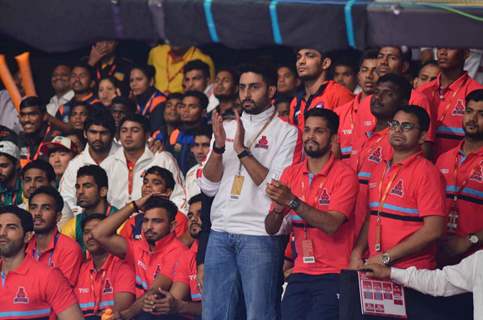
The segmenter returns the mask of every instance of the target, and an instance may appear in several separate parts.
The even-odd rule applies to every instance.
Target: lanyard
[[[113,63],[110,68],[106,76],[108,78],[112,76],[115,72],[116,68],[117,70],[117,65],[114,63]],[[101,80],[102,79],[101,68],[98,66],[96,70],[97,80]]]
[[[53,256],[60,234],[58,233],[56,233],[52,250],[50,251],[48,261],[48,265],[49,267],[53,267]],[[36,261],[39,261],[41,254],[41,253],[38,247],[38,245],[36,242],[36,246],[33,252],[33,256]]]
[[[379,144],[387,135],[387,133],[376,139],[376,140],[372,146],[367,154],[368,156],[372,154],[376,149],[379,145]],[[359,172],[361,168],[360,169],[359,165],[361,162],[361,154],[359,154],[356,158],[356,164],[357,172]],[[360,150],[359,153],[363,150],[364,150],[369,141],[369,139],[368,138],[362,145],[359,150]]]
[[[152,107],[153,102],[154,104],[154,100],[156,93],[156,92],[152,94],[152,95],[146,104],[145,103],[144,109],[141,109],[140,105],[138,105],[138,112],[142,112],[143,117],[144,116],[146,115],[148,111],[146,110],[150,110]]]
[[[315,174],[311,179],[310,176],[311,172],[307,177],[309,181],[309,187],[305,189],[305,183],[303,180],[301,183],[302,190],[305,190],[305,194],[302,195],[302,201],[307,201],[307,198],[308,200],[310,195],[310,191],[314,178],[315,180]],[[325,186],[327,181],[327,177],[325,176],[324,175],[323,180],[323,181],[319,186],[318,190],[316,194],[316,199],[319,199],[321,193]],[[308,240],[308,232],[307,223],[304,218],[304,240]],[[330,170],[330,169],[331,168],[327,169]]]
[[[458,186],[457,180],[459,172],[460,167],[459,162],[459,153],[457,153],[454,166],[453,172],[455,188],[455,192],[453,196],[454,205],[456,206],[456,201],[457,203],[458,196],[468,183],[470,178],[475,172],[478,168],[480,164],[478,164],[471,170],[469,174],[459,187]]]
[[[262,134],[272,121],[274,119],[276,112],[275,110],[274,112],[270,117],[265,123],[261,129],[256,135],[252,141],[248,146],[247,149],[250,150],[253,145],[261,134]],[[238,174],[239,176],[241,173],[242,163],[240,159]]]
[[[100,283],[99,290],[96,290],[96,286],[95,285],[98,271],[94,269],[89,271],[90,286],[92,294],[94,297],[94,314],[97,314],[99,310],[102,296],[102,292],[104,288],[106,279],[107,271],[112,263],[113,258],[111,257],[113,256],[108,256],[104,264],[105,267],[101,268],[102,269],[100,273],[101,275],[99,283]]]
[[[441,123],[443,122],[447,115],[451,106],[452,106],[453,99],[457,96],[460,91],[465,85],[468,79],[465,79],[465,80],[453,94],[451,97],[451,101],[448,101],[448,102],[445,107],[442,114],[441,115],[438,119],[438,122]],[[442,89],[441,91],[441,88],[438,89],[439,93],[439,98],[441,103],[441,100],[444,100],[444,94]],[[433,100],[436,93],[434,90],[433,95]]]

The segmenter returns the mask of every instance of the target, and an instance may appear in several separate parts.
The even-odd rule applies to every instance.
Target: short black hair
[[[397,112],[402,112],[416,116],[418,120],[418,124],[421,130],[424,131],[428,131],[430,123],[430,118],[426,110],[423,108],[419,106],[415,105],[406,105],[399,107],[394,114],[399,113]]]
[[[93,177],[96,184],[99,189],[103,187],[109,188],[108,187],[108,177],[106,171],[101,167],[97,165],[87,165],[80,168],[79,169],[77,173],[77,178],[82,177],[88,176]]]
[[[209,65],[202,61],[198,59],[197,60],[193,60],[186,63],[183,68],[183,74],[185,74],[191,71],[196,70],[200,70],[205,78],[210,78],[210,72]]]
[[[156,208],[161,208],[166,210],[168,214],[169,220],[171,222],[175,220],[178,209],[176,205],[171,201],[165,197],[159,196],[154,196],[150,198],[149,198],[144,206],[144,212],[146,212],[151,209]]]
[[[183,98],[188,97],[193,97],[198,99],[201,109],[206,109],[209,103],[209,100],[207,96],[202,92],[193,90],[188,90],[190,91],[186,91],[183,95]]]
[[[216,74],[218,74],[221,72],[228,72],[231,76],[233,80],[235,86],[236,85],[237,85],[239,81],[239,75],[238,71],[234,68],[230,67],[221,67],[217,70]]]
[[[32,232],[33,230],[33,218],[31,214],[27,211],[16,206],[10,205],[6,206],[0,206],[0,215],[9,213],[14,215],[18,217],[21,223],[22,228],[24,232]]]
[[[96,79],[95,73],[95,69],[90,65],[88,63],[82,62],[78,62],[73,65],[71,69],[72,70],[75,68],[83,68],[88,71],[89,76],[91,81]]]
[[[471,101],[478,102],[483,101],[483,89],[476,89],[478,90],[471,91],[465,98],[466,104],[467,104]]]
[[[296,63],[294,62],[282,62],[277,65],[277,73],[280,68],[287,68],[292,74],[295,78],[298,78],[298,75],[296,67]]]
[[[293,98],[293,96],[289,94],[283,93],[279,93],[277,92],[274,98],[275,102],[275,104],[282,103],[288,103],[290,104]]]
[[[194,131],[193,138],[195,138],[198,136],[205,136],[209,138],[211,141],[212,135],[212,130],[210,126],[203,126],[198,129]]]
[[[85,228],[85,227],[88,222],[92,220],[103,220],[107,217],[106,216],[105,214],[97,213],[92,213],[94,214],[89,214],[85,216],[81,223],[81,229],[83,233]]]
[[[361,56],[361,51],[354,49],[344,49],[342,50],[338,50],[332,51],[330,55],[332,60],[332,68],[335,72],[335,67],[340,66],[345,66],[351,69],[353,74],[357,74],[359,70],[359,66],[358,62]]]
[[[359,68],[365,60],[376,60],[378,56],[378,50],[374,49],[366,49],[368,50],[363,51],[361,56],[359,60]]]
[[[325,119],[327,123],[327,127],[329,128],[331,135],[336,134],[338,133],[339,123],[339,116],[334,112],[328,109],[322,108],[313,108],[305,114],[304,119],[306,122],[308,118],[313,117],[319,117]]]
[[[165,184],[168,189],[174,190],[175,185],[175,181],[172,173],[168,170],[159,166],[153,166],[146,170],[144,175],[150,174],[154,174],[159,176],[163,179]]]
[[[43,104],[41,100],[39,97],[35,96],[28,96],[23,99],[20,104],[20,110],[30,107],[36,107],[39,109],[40,113],[45,113],[46,111],[46,107],[44,103]]]
[[[141,71],[149,80],[153,80],[155,75],[155,69],[153,66],[145,64],[139,64],[132,67],[131,71],[132,73],[132,70],[137,69]]]
[[[388,82],[390,82],[395,85],[398,89],[398,90],[402,97],[403,98],[407,101],[409,101],[411,96],[412,91],[412,87],[409,81],[404,77],[400,75],[390,73],[381,77],[377,80],[377,84]]]
[[[115,122],[113,117],[110,111],[106,108],[97,107],[90,111],[84,125],[84,131],[87,131],[92,125],[96,125],[101,126],[109,130],[113,138],[117,130],[116,129]]]
[[[397,48],[400,52],[401,60],[404,62],[411,63],[412,57],[412,53],[411,49],[405,46],[396,46],[386,45],[388,46],[383,46],[378,49],[378,53],[382,48],[386,47],[390,47]]]
[[[117,96],[115,97],[114,97],[111,103],[111,106],[117,104],[123,105],[127,107],[127,113],[129,114],[136,113],[136,107],[133,101],[123,96]]]
[[[183,98],[183,93],[179,92],[173,92],[175,93],[171,93],[167,96],[167,100],[175,99],[182,100]]]
[[[48,162],[41,159],[37,159],[30,162],[22,168],[21,174],[22,180],[24,177],[25,173],[29,170],[33,169],[37,169],[43,171],[46,175],[49,183],[56,181],[56,176],[55,172],[53,168]]]
[[[55,205],[55,210],[57,213],[62,212],[64,205],[64,201],[58,190],[51,186],[42,186],[38,188],[33,192],[32,193],[29,198],[29,204],[36,195],[43,194],[47,195],[54,199]]]
[[[193,196],[189,199],[188,204],[191,205],[196,202],[202,202],[202,197],[201,193],[199,193]]]
[[[275,70],[274,70],[269,66],[258,64],[246,64],[248,65],[244,65],[240,66],[239,71],[240,76],[245,73],[249,73],[249,72],[257,74],[261,76],[266,84],[269,86],[276,86],[277,80],[277,76]]]
[[[149,134],[151,129],[149,120],[147,118],[140,114],[135,113],[133,114],[129,114],[121,120],[120,124],[120,128],[127,121],[135,122],[140,124],[142,127],[146,135],[148,135]]]
[[[89,113],[90,109],[90,105],[85,102],[81,101],[74,101],[74,103],[72,105],[71,112],[72,114],[72,110],[77,107],[81,106],[85,108]]]

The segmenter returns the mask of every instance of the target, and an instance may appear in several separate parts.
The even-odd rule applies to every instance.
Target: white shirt
[[[468,292],[473,292],[474,320],[483,320],[483,250],[479,250],[470,256],[462,260],[459,264],[445,267],[441,270],[418,270],[414,267],[403,269],[391,268],[391,278],[405,286],[412,288],[426,294],[437,296],[450,296]]]
[[[174,157],[168,152],[164,151],[154,154],[146,146],[143,155],[139,158],[134,167],[132,191],[129,195],[128,184],[128,177],[129,173],[123,148],[121,148],[111,155],[100,165],[106,170],[109,180],[108,202],[117,208],[121,208],[131,201],[139,199],[142,193],[143,177],[146,170],[155,165],[167,169],[172,173],[176,184],[170,198],[176,205],[180,211],[187,212],[186,194],[184,187],[184,179]]]
[[[215,196],[212,206],[211,215],[212,229],[216,231],[248,235],[267,235],[265,230],[264,221],[270,207],[271,202],[265,191],[267,183],[274,179],[278,179],[284,168],[292,163],[298,133],[295,127],[275,117],[263,132],[257,138],[250,151],[260,164],[266,167],[269,171],[264,181],[258,186],[253,182],[246,169],[242,165],[240,174],[244,177],[243,187],[239,199],[233,199],[230,194],[234,178],[238,174],[240,162],[233,148],[233,143],[236,130],[236,121],[224,121],[224,127],[227,138],[222,162],[223,166],[223,175],[220,182],[215,183],[202,176],[199,180],[200,189],[208,196]],[[274,106],[257,115],[243,113],[241,119],[245,129],[245,146],[249,146],[257,134],[274,113]]]
[[[18,117],[18,113],[15,107],[7,90],[0,90],[0,124],[14,131],[18,134],[22,131],[22,128]]]
[[[55,95],[51,98],[49,102],[46,106],[47,111],[50,115],[55,116],[60,106],[66,103],[71,100],[74,96],[75,95],[73,90],[70,90],[63,95],[59,97]]]
[[[87,145],[83,151],[78,155],[70,161],[60,181],[59,186],[59,191],[64,200],[65,206],[70,209],[74,215],[78,214],[82,212],[82,208],[77,205],[75,184],[77,179],[77,171],[82,167],[88,165],[98,165],[95,161],[91,156],[88,150],[89,146]],[[112,143],[109,155],[114,154],[119,148],[115,143]],[[106,157],[99,165],[102,165],[107,159]],[[64,213],[62,219],[66,218]]]
[[[214,88],[213,84],[209,84],[205,90],[204,94],[208,97],[209,101],[207,108],[207,113],[209,113],[215,109],[219,104],[219,100],[215,97],[214,92]]]
[[[185,183],[187,195],[188,202],[190,198],[200,193],[200,188],[198,184],[198,171],[202,172],[201,171],[203,167],[199,164],[197,164],[191,168],[190,169],[187,173],[186,176]]]

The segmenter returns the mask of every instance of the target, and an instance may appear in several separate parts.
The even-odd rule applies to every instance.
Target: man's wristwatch
[[[250,156],[250,152],[246,149],[244,150],[237,155],[239,159],[241,159],[245,157]]]
[[[480,240],[476,234],[472,233],[468,234],[468,238],[469,242],[473,245],[471,246],[479,245],[477,244],[481,241]]]
[[[293,210],[296,211],[299,207],[301,203],[299,199],[295,197],[295,198],[288,203],[288,207]]]
[[[383,253],[382,256],[382,261],[385,266],[389,266],[391,262],[391,258],[389,254],[387,253]]]
[[[213,152],[214,152],[218,154],[223,154],[225,151],[225,146],[221,147],[217,147],[214,143],[213,148]]]

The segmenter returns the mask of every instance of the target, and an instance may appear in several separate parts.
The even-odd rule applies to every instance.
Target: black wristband
[[[138,207],[135,202],[136,201],[132,201],[131,203],[136,213],[141,211],[139,209]]]
[[[246,150],[244,150],[237,155],[239,159],[241,159],[245,157],[250,156],[250,152],[249,151],[245,149]]]
[[[213,152],[217,153],[218,154],[223,154],[225,151],[225,146],[224,146],[220,148],[218,147],[214,144],[213,147]]]

